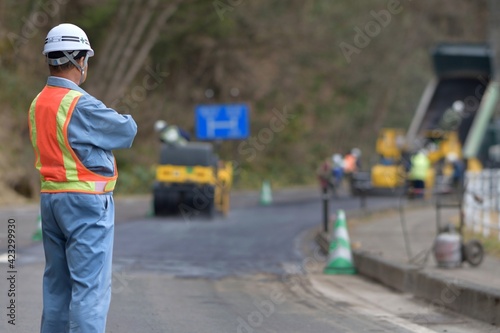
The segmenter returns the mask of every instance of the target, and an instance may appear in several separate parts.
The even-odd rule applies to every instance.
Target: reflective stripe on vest
[[[82,93],[66,88],[46,86],[32,103],[29,112],[29,122],[31,139],[35,153],[35,167],[41,172],[41,192],[70,192],[101,193],[113,191],[116,183],[117,175],[116,161],[114,168],[115,172],[112,177],[103,176],[95,173],[85,167],[69,144],[68,135],[68,127],[74,108]]]

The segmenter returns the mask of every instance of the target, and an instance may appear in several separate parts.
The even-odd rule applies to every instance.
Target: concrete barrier
[[[415,275],[419,268],[413,265],[399,264],[389,261],[381,257],[362,251],[353,251],[354,262],[357,270],[360,274],[382,283],[384,285],[401,292],[412,292],[414,285]]]
[[[359,274],[372,279],[388,287],[401,292],[410,293],[429,302],[430,306],[438,308],[446,308],[453,311],[493,325],[500,325],[500,293],[498,289],[490,288],[469,282],[452,279],[446,276],[423,270],[413,265],[395,263],[376,255],[361,251],[353,251],[354,263]]]

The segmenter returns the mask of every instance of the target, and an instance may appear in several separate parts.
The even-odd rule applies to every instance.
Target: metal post
[[[441,200],[438,196],[436,203],[436,220],[437,234],[441,233],[442,229],[441,222]]]
[[[322,189],[323,212],[323,230],[326,234],[328,232],[329,208],[329,200],[328,189],[325,185]]]

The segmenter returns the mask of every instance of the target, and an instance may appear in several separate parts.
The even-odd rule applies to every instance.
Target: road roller
[[[217,211],[227,216],[229,210],[229,203],[233,172],[231,163],[220,160],[215,152],[212,144],[207,142],[191,142],[189,137],[181,129],[174,125],[169,125],[163,121],[158,121],[155,125],[155,130],[159,132],[161,144],[159,162],[156,166],[156,175],[153,190],[153,206],[155,215],[181,215],[186,218],[201,216],[212,218]]]

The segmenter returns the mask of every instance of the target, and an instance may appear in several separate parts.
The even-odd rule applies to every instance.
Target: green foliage
[[[150,193],[155,176],[153,168],[145,166],[140,165],[136,165],[128,168],[119,168],[119,176],[116,187],[115,192],[118,194],[127,194]]]
[[[362,28],[373,19],[371,12],[387,9],[387,1],[279,0],[219,1],[228,6],[224,12],[217,11],[212,0],[188,0],[183,2],[164,27],[144,66],[170,73],[155,88],[147,91],[130,111],[139,124],[139,133],[132,149],[116,154],[120,171],[117,192],[122,193],[150,192],[153,177],[152,166],[157,162],[156,137],[150,130],[155,120],[160,117],[193,131],[193,106],[200,103],[248,102],[251,106],[251,134],[255,139],[261,130],[269,128],[275,109],[282,111],[285,107],[293,116],[282,130],[273,133],[273,138],[257,151],[253,159],[237,150],[241,142],[223,142],[219,150],[223,158],[240,162],[241,166],[235,178],[235,187],[259,187],[263,179],[270,179],[275,186],[315,183],[315,167],[326,156],[358,146],[366,150],[374,150],[374,141],[380,126],[408,127],[426,83],[432,76],[427,49],[437,41],[446,39],[480,41],[486,37],[485,3],[462,0],[445,0],[438,2],[403,2],[403,12],[390,18],[392,22],[347,62],[339,47],[340,42],[354,44],[356,26]],[[92,38],[93,48],[104,48],[106,40],[122,2],[118,0],[84,1],[76,0],[61,6],[59,14],[39,30],[38,35],[29,40],[27,46],[16,55],[8,46],[7,32],[20,33],[24,20],[43,2],[37,1],[1,2],[0,7],[0,103],[3,111],[14,117],[17,125],[7,129],[13,138],[26,128],[26,108],[46,80],[46,68],[34,47],[53,23],[73,22],[82,26]],[[144,86],[146,72],[142,71],[130,87],[133,92]],[[18,156],[7,155],[5,165],[19,165]],[[214,89],[215,97],[209,100],[203,94],[208,87]],[[229,91],[236,86],[240,92],[238,97],[230,96]],[[463,27],[463,22],[468,22],[467,29],[452,27]],[[162,5],[169,5],[171,1],[161,1]],[[89,70],[89,75],[100,75]],[[97,52],[96,57],[105,56]]]
[[[7,105],[3,112],[9,111],[9,115],[25,122],[27,121],[27,112],[32,99],[36,96],[31,92],[43,88],[44,81],[37,82],[33,81],[27,81],[17,73],[12,71],[13,70],[7,68],[0,71],[0,85],[2,89],[0,93],[0,105]]]
[[[93,37],[91,41],[93,45],[93,48],[101,42],[107,34],[105,33],[110,27],[110,23],[112,22],[120,4],[120,0],[103,0],[96,4],[91,6],[75,6],[74,10],[78,12],[78,15],[75,15],[75,19],[74,23],[80,26],[86,31],[87,35]]]
[[[233,34],[235,25],[234,17],[230,12],[225,14],[222,20],[215,9],[213,1],[196,0],[191,3],[188,2],[180,6],[176,14],[169,22],[166,29],[166,33],[161,35],[152,51],[151,55],[153,63],[165,63],[182,67],[189,66],[194,57],[203,50],[203,45],[196,42],[205,38],[215,40],[222,40]]]
[[[263,180],[267,180],[271,181],[273,188],[283,188],[291,186],[309,185],[314,183],[316,178],[314,174],[312,174],[309,167],[301,164],[298,168],[292,168],[288,165],[281,164],[279,165],[273,164],[268,166],[269,167],[265,172],[261,172],[250,169],[242,168],[239,173],[236,174],[234,180],[234,189],[259,189]],[[289,181],[293,178],[293,182]]]

